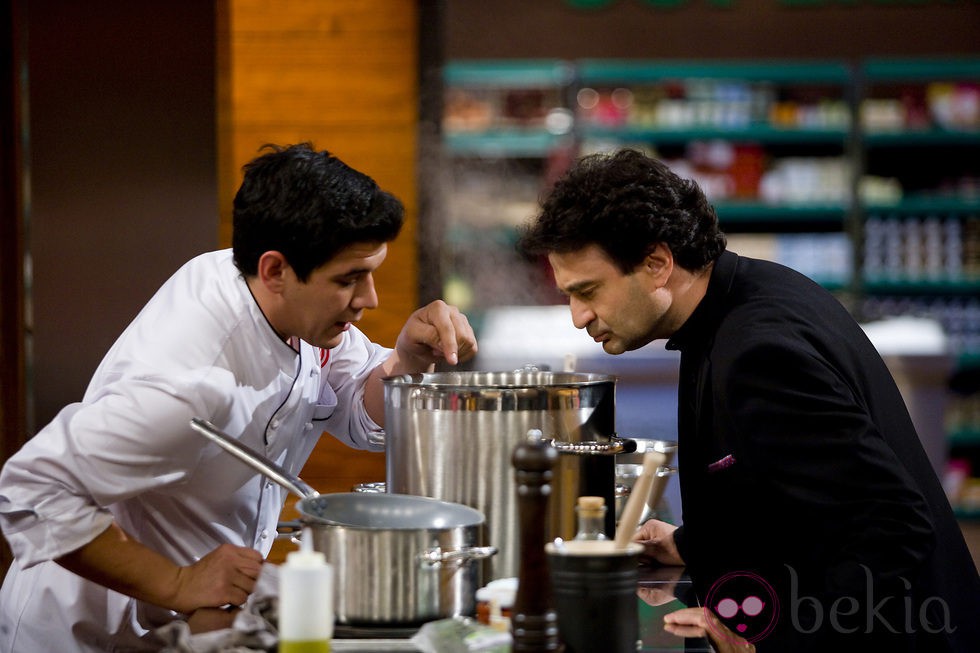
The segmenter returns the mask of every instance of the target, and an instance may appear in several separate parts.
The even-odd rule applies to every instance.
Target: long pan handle
[[[236,440],[218,429],[208,421],[197,418],[192,418],[190,424],[192,428],[262,474],[301,498],[308,498],[318,496],[318,492],[298,477],[283,468],[260,453]]]

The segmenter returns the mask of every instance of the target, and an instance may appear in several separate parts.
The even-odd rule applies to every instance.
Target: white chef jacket
[[[270,551],[287,492],[189,428],[191,417],[202,417],[297,475],[324,429],[353,447],[383,450],[384,432],[368,416],[362,403],[364,386],[370,371],[392,351],[370,342],[357,328],[351,328],[337,347],[325,351],[301,341],[298,352],[275,334],[233,263],[230,249],[204,254],[188,262],[165,283],[113,345],[96,372],[81,402],[68,406],[6,463],[0,475],[0,525],[16,557],[0,592],[0,652],[23,653],[136,650],[160,650],[152,631],[178,615],[103,588],[71,573],[51,561],[91,541],[114,520],[135,539],[181,565],[193,563],[223,543],[252,547],[266,555]]]

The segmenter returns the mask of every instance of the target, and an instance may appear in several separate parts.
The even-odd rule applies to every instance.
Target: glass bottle
[[[607,508],[603,497],[595,496],[580,496],[575,509],[577,516],[577,531],[574,540],[604,540],[608,539],[604,531],[605,516]]]

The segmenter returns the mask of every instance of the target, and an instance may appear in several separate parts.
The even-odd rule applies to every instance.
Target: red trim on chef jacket
[[[330,353],[330,349],[320,349],[320,354],[321,368],[325,367],[329,359]]]

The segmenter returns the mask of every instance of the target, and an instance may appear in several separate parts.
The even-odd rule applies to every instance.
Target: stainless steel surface
[[[497,553],[496,547],[490,546],[482,547],[466,547],[449,551],[445,551],[438,547],[433,548],[420,554],[419,557],[420,562],[432,565],[436,565],[451,562],[457,562],[471,560],[477,560],[489,558]]]
[[[355,492],[378,493],[386,493],[386,483],[382,481],[383,482],[373,482],[359,483],[352,487],[352,491]]]
[[[612,438],[607,442],[598,442],[594,441],[582,442],[564,442],[553,439],[550,441],[551,445],[561,453],[594,454],[614,455],[623,453],[626,447],[623,440],[619,438]]]
[[[260,453],[241,443],[218,429],[208,421],[198,418],[192,418],[190,424],[192,428],[253,468],[301,498],[317,496],[318,492],[298,477],[284,469]]]
[[[335,619],[342,624],[417,624],[436,619],[475,614],[475,592],[482,584],[481,565],[474,563],[496,553],[493,548],[484,546],[484,515],[472,507],[422,496],[357,492],[320,495],[304,482],[255,451],[240,444],[204,420],[194,419],[191,424],[194,429],[217,443],[240,460],[302,497],[296,505],[301,525],[309,526],[314,549],[323,553],[335,569]]]
[[[472,506],[486,516],[489,542],[501,551],[487,563],[486,580],[518,576],[519,542],[516,488],[511,460],[513,448],[533,430],[540,430],[544,438],[562,444],[596,443],[606,446],[614,444],[615,380],[614,376],[526,369],[513,372],[455,372],[408,375],[385,379],[386,415],[386,480],[388,492],[421,495]],[[584,494],[603,496],[608,506],[614,504],[614,455],[588,444],[580,450],[563,452],[554,468],[547,531],[550,537],[573,538],[576,529],[574,507],[577,497]]]

